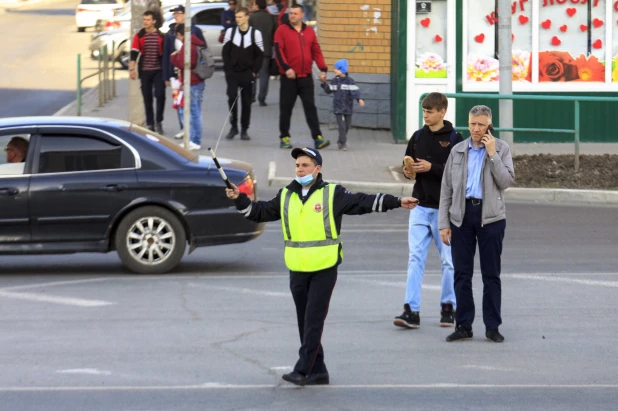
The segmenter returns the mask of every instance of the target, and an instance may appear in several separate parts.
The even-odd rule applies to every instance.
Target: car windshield
[[[151,141],[159,144],[190,161],[197,163],[199,158],[199,154],[193,152],[185,149],[164,137],[157,134],[145,128],[134,125],[131,125],[129,131],[143,138],[147,139]]]

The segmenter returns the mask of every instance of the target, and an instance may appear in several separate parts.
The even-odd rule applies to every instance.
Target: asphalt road
[[[0,117],[39,115],[51,115],[69,103],[76,99],[77,69],[77,54],[82,53],[83,76],[90,74],[96,67],[96,63],[90,59],[88,48],[92,32],[78,33],[75,27],[75,9],[78,1],[52,0],[28,6],[0,15],[0,27],[4,28],[5,36],[2,46],[2,57],[0,61],[0,102]],[[87,81],[84,87],[93,87],[93,81]]]
[[[297,388],[279,379],[295,363],[298,344],[294,310],[282,257],[280,226],[272,223],[261,237],[246,244],[200,249],[185,258],[176,273],[162,276],[135,276],[124,272],[115,254],[95,255],[3,257],[0,263],[0,410],[123,410],[332,409],[343,410],[476,409],[613,410],[618,399],[618,341],[611,317],[617,308],[618,271],[616,254],[618,209],[509,204],[503,263],[503,345],[485,341],[479,303],[473,341],[448,344],[443,340],[451,330],[438,327],[440,274],[436,252],[431,248],[424,285],[420,330],[403,330],[392,326],[392,318],[402,312],[407,254],[407,212],[399,209],[383,215],[344,217],[344,258],[323,338],[332,386],[319,388]],[[481,283],[479,274],[475,278],[475,297],[481,302]],[[268,199],[275,191],[265,190],[261,196]]]

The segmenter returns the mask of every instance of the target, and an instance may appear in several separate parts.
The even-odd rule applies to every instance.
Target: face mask
[[[295,180],[304,187],[310,185],[314,180],[313,174],[309,174],[302,177],[295,176]]]

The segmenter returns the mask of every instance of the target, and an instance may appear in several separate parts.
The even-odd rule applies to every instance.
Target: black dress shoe
[[[293,371],[293,372],[286,374],[283,375],[282,378],[284,380],[292,383],[296,385],[304,386],[306,382],[307,378],[306,376],[302,374],[297,371]]]
[[[326,371],[326,373],[314,373],[307,375],[305,383],[305,385],[328,385],[329,383],[329,375]]]
[[[486,333],[486,337],[487,339],[497,343],[501,343],[504,342],[504,338],[497,329],[493,330],[487,330]]]
[[[238,136],[239,132],[237,128],[233,127],[230,131],[225,137],[227,139],[233,139],[237,134]]]
[[[241,140],[249,140],[251,139],[246,130],[243,130],[241,133]]]

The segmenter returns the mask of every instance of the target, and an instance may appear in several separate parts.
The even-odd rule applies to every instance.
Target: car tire
[[[126,70],[129,68],[130,58],[130,51],[125,50],[125,43],[123,42],[118,46],[119,50],[117,60],[120,64],[122,68]]]
[[[80,32],[84,32],[86,31],[86,27],[77,27],[77,31]]]
[[[123,218],[117,227],[114,239],[118,254],[123,264],[131,271],[140,274],[161,274],[170,271],[179,263],[183,256],[186,248],[186,235],[184,227],[178,218],[170,211],[161,207],[153,206],[145,206],[132,211]]]

